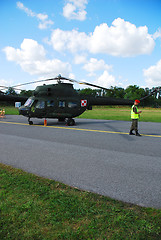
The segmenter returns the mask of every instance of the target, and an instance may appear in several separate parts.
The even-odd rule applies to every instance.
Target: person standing
[[[138,107],[137,107],[140,102],[140,101],[136,99],[134,102],[134,104],[131,109],[131,116],[132,122],[129,134],[130,135],[142,136],[138,133],[138,122],[139,116],[142,111],[138,111]],[[135,134],[134,135],[133,130],[135,130]]]

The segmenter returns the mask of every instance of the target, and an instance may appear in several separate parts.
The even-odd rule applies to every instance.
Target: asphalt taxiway
[[[76,126],[69,127],[62,123],[58,123],[57,120],[47,120],[47,126],[43,127],[43,119],[34,119],[34,125],[28,125],[27,119],[22,116],[15,116],[7,115],[5,119],[0,119],[0,162],[38,175],[56,180],[78,188],[94,192],[127,202],[147,207],[161,208],[161,123],[151,123],[139,122],[139,127],[142,137],[130,136],[128,134],[131,123],[124,121],[98,120],[76,119]]]

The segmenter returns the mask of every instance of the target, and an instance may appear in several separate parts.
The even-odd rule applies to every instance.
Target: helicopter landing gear
[[[29,125],[33,125],[33,121],[30,121],[30,118],[28,118]]]
[[[68,118],[67,122],[67,126],[74,126],[75,124],[75,120],[71,118]]]
[[[65,118],[61,117],[63,118],[58,118],[58,122],[64,122],[65,120]]]

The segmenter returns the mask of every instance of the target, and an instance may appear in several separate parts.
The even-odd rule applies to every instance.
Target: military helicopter
[[[80,95],[73,87],[73,83],[76,83],[83,84],[94,87],[99,88],[103,90],[109,91],[109,89],[85,82],[81,82],[71,79],[60,76],[51,79],[41,80],[36,82],[51,81],[55,80],[58,82],[55,84],[51,84],[39,86],[34,91],[32,96],[26,101],[24,105],[19,108],[19,113],[24,116],[28,117],[28,121],[31,126],[34,122],[29,119],[34,118],[55,118],[61,122],[66,120],[66,124],[69,126],[75,125],[75,121],[74,118],[82,114],[86,109],[91,110],[93,105],[130,105],[134,101],[124,99],[120,99],[110,98],[98,96],[97,97]],[[63,83],[66,80],[72,83]],[[29,83],[35,83],[34,81]],[[20,86],[20,85],[16,85],[16,87]],[[23,86],[27,84],[22,84]]]
[[[28,118],[29,125],[32,125],[34,122],[29,119],[34,118],[56,118],[60,123],[66,120],[66,124],[69,126],[75,125],[75,121],[74,118],[80,115],[87,109],[92,111],[92,106],[97,105],[132,105],[134,100],[111,98],[110,97],[96,96],[97,97],[87,95],[85,96],[79,94],[73,87],[73,83],[84,84],[90,86],[98,88],[106,91],[110,91],[112,90],[90,83],[77,81],[72,79],[63,77],[59,74],[58,76],[54,78],[21,84],[12,87],[13,88],[26,85],[35,83],[48,81],[52,81],[56,80],[58,82],[55,84],[47,84],[49,85],[44,84],[41,86],[36,87],[31,97],[28,98],[24,105],[19,108],[19,114],[24,116]],[[64,83],[66,80],[72,83]],[[0,99],[1,98],[8,98],[1,95]],[[14,99],[14,96],[7,96],[9,97]],[[14,100],[18,100],[18,97]],[[144,99],[148,97],[147,95]],[[24,98],[21,99],[24,100]]]

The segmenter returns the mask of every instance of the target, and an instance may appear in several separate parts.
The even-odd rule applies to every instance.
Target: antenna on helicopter
[[[62,77],[60,73],[57,78],[58,78],[57,82],[60,83],[61,83],[61,80],[59,80],[63,78]]]

